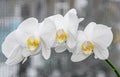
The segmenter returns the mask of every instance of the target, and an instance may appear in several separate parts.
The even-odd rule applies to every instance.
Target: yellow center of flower
[[[64,42],[67,38],[67,34],[63,29],[59,29],[56,33],[56,41],[60,43]]]
[[[40,42],[39,41],[38,39],[34,38],[35,39],[28,38],[27,41],[28,47],[31,51],[35,50],[38,46]]]
[[[91,54],[93,51],[94,47],[94,43],[90,41],[85,41],[81,46],[82,50],[84,54]]]

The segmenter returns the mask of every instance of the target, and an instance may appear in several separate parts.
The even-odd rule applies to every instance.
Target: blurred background
[[[79,17],[83,17],[86,19],[81,23],[79,25],[79,29],[84,29],[84,28],[89,22],[93,21],[99,24],[103,24],[112,27],[112,30],[114,34],[114,39],[112,44],[109,48],[110,52],[110,57],[111,61],[115,64],[119,71],[120,71],[120,0],[0,0],[0,46],[5,38],[9,33],[17,28],[21,22],[27,18],[31,17],[35,17],[41,22],[44,18],[58,13],[64,15],[69,9],[74,8],[77,10],[78,14]],[[6,61],[6,57],[2,54],[1,47],[0,48],[0,77],[116,77],[115,73],[112,70],[106,63],[105,61],[94,59],[93,55],[81,62],[73,63],[70,59],[71,53],[68,53],[68,51],[59,54],[55,53],[53,49],[52,48],[52,53],[51,58],[47,61],[40,55],[30,57],[24,64],[20,64],[12,66],[7,66],[4,62]]]

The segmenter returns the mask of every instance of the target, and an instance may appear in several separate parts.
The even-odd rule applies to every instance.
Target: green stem
[[[110,60],[106,59],[105,61],[109,64],[115,73],[116,73],[117,77],[120,77],[120,74],[116,68],[112,63]]]

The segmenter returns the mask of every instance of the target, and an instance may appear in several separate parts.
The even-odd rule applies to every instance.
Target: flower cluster
[[[111,28],[101,24],[97,24],[93,22],[90,22],[84,30],[85,31],[79,30],[78,31],[79,23],[85,19],[83,18],[78,18],[77,13],[75,9],[72,9],[66,13],[65,16],[63,16],[59,14],[45,18],[40,24],[36,18],[29,18],[22,22],[17,29],[10,33],[5,39],[2,45],[2,51],[3,53],[7,58],[6,64],[11,65],[17,64],[21,62],[25,62],[29,56],[36,55],[40,53],[45,59],[49,59],[51,54],[51,48],[54,47],[56,52],[59,53],[63,52],[67,49],[68,50],[72,53],[71,60],[74,62],[82,61],[82,60],[86,59],[89,55],[94,54],[96,59],[97,58],[104,60],[108,58],[109,56],[108,45],[109,47],[113,39],[113,34],[111,30]]]

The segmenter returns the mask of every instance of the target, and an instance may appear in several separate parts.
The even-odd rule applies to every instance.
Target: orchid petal
[[[55,25],[57,30],[61,29],[65,29],[66,31],[66,26],[68,25],[65,25],[64,19],[62,15],[58,14],[53,16],[48,17]]]
[[[41,46],[37,46],[39,47],[34,51],[30,54],[32,55],[36,55],[39,54],[41,50]]]
[[[27,39],[28,39],[30,35],[27,34],[19,30],[16,30],[15,37],[16,37],[15,41],[16,39],[17,43],[24,47],[27,47]]]
[[[22,51],[21,51],[23,56],[26,57],[30,56],[32,54],[29,49],[25,48],[24,47]]]
[[[78,31],[78,35],[77,39],[80,44],[84,43],[83,42],[88,40],[88,39],[86,35],[83,31]]]
[[[92,22],[88,24],[84,30],[84,33],[88,36],[89,36],[91,40],[92,38],[92,33],[94,32],[94,28],[96,25],[96,23],[94,22]]]
[[[75,53],[74,51],[71,57],[71,60],[74,62],[78,62],[83,60],[87,58],[90,54],[84,54],[82,51],[80,45],[82,44],[78,44],[76,48]]]
[[[68,31],[69,30],[75,37],[78,29],[78,27],[80,22],[84,20],[84,18],[79,18],[81,19],[78,18],[77,13],[75,9],[72,9],[66,13],[64,17],[67,27]]]
[[[3,54],[7,57],[9,57],[10,53],[12,53],[13,50],[19,45],[16,40],[15,36],[15,32],[17,31],[14,31],[8,35],[5,39],[2,45],[2,50]]]
[[[53,22],[49,19],[45,19],[41,25],[40,23],[39,30],[41,32],[37,32],[41,35],[40,36],[44,41],[47,46],[51,47],[54,43],[56,35],[56,28]]]
[[[44,41],[43,39],[41,43],[42,50],[42,54],[43,56],[46,60],[50,58],[51,52],[51,50],[49,46],[48,48]]]
[[[66,45],[67,43],[67,45],[70,49],[75,47],[77,38],[75,38],[73,34],[69,32],[68,35]]]
[[[101,24],[91,23],[86,27],[86,29],[84,31],[88,37],[88,38],[101,45],[107,47],[110,45],[113,39],[113,34],[111,30],[111,28]]]
[[[20,63],[24,58],[20,55],[16,56],[18,57],[12,58],[8,58],[6,62],[4,62],[8,65],[14,65]]]
[[[93,37],[93,41],[103,46],[107,46],[106,47],[110,46],[110,45],[112,42],[113,38],[113,34],[111,30],[111,28],[101,24],[97,24],[99,25],[95,27],[94,30]]]
[[[17,47],[10,55],[7,60],[6,63],[6,64],[11,65],[17,64],[21,62],[23,59],[24,58],[21,53],[22,50],[21,47]]]
[[[66,45],[67,44],[63,43],[61,44],[60,44],[55,47],[55,51],[58,53],[64,52],[66,49]]]
[[[18,28],[19,30],[28,34],[33,34],[36,29],[38,26],[38,20],[36,18],[30,17],[32,18],[29,18],[23,21]]]
[[[72,61],[75,62],[81,61],[87,58],[90,54],[84,54],[82,51],[81,46],[83,43],[83,42],[87,40],[87,38],[84,32],[82,31],[78,31],[78,39],[77,37],[78,42],[76,48],[77,49],[73,49],[76,51],[72,51],[73,54],[71,58]]]
[[[101,46],[97,44],[95,44],[94,52],[95,56],[95,58],[98,58],[102,60],[108,59],[109,55],[109,53],[108,49]]]

